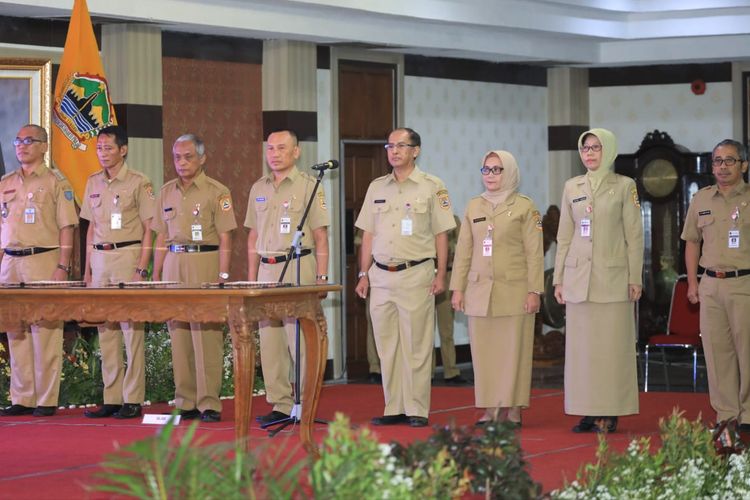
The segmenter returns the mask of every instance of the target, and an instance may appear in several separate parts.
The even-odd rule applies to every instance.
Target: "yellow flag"
[[[96,137],[102,128],[116,124],[114,108],[112,104],[87,5],[85,0],[75,0],[69,26],[63,54],[56,82],[52,116],[52,135],[51,144],[53,165],[63,172],[72,185],[77,199],[80,203],[87,179],[91,174],[101,170],[96,154]]]

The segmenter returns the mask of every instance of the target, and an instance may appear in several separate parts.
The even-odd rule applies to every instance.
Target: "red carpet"
[[[53,499],[106,498],[102,495],[92,495],[85,489],[102,458],[116,447],[154,434],[158,428],[140,424],[140,420],[123,422],[113,419],[92,420],[83,417],[83,409],[60,411],[52,418],[18,417],[0,417],[0,499]],[[530,410],[524,411],[521,442],[532,477],[543,485],[544,492],[561,486],[565,478],[573,480],[580,464],[593,460],[598,438],[592,434],[573,434],[570,430],[579,418],[563,415],[563,392],[556,390],[533,390]],[[641,393],[641,413],[636,416],[621,418],[617,432],[608,437],[617,449],[624,449],[633,437],[645,435],[658,436],[658,418],[671,414],[672,407],[680,407],[689,419],[695,419],[701,411],[706,422],[714,418],[706,393]],[[372,417],[382,413],[383,402],[381,387],[373,385],[332,385],[324,387],[319,408],[319,418],[331,420],[337,411],[348,414],[354,424],[367,424]],[[453,421],[460,425],[470,425],[481,415],[473,406],[473,388],[433,387],[430,425],[442,425]],[[254,448],[262,446],[298,446],[297,430],[291,426],[271,440],[252,420],[251,444]],[[382,441],[396,440],[403,443],[426,438],[432,433],[431,428],[415,429],[404,426],[375,428]],[[232,441],[234,433],[233,421],[226,420],[216,424],[200,424],[199,435],[209,442]],[[270,409],[263,397],[255,397],[252,416],[268,413]],[[164,413],[171,409],[166,405],[156,405],[145,409],[150,413]],[[326,435],[326,425],[318,424],[314,435],[319,442]],[[224,418],[233,416],[233,401],[224,401]]]

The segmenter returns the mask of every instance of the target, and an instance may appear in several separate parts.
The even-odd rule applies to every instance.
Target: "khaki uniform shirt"
[[[531,199],[516,192],[494,208],[490,202],[479,195],[469,201],[462,223],[455,255],[450,290],[465,291],[465,313],[471,316],[500,316],[525,314],[524,307],[528,292],[543,290],[544,271],[541,216]],[[492,256],[484,256],[484,239],[492,239]]]
[[[436,257],[435,235],[452,229],[456,226],[447,189],[438,177],[428,174],[416,167],[404,182],[398,182],[393,173],[388,174],[372,181],[368,189],[359,215],[356,222],[356,227],[373,234],[372,254],[375,261],[384,264],[396,264],[411,260]],[[402,235],[402,222],[407,216],[411,219],[412,234],[408,236]]]
[[[603,179],[595,194],[591,192],[589,183],[585,175],[574,177],[566,182],[561,203],[561,212],[557,238],[557,249],[553,283],[563,285],[563,298],[569,302],[576,303],[588,301],[599,303],[620,302],[629,300],[629,284],[641,285],[644,247],[642,219],[639,200],[634,179],[612,173]],[[590,236],[583,236],[581,228],[583,219],[590,220]]]
[[[158,233],[166,234],[166,244],[186,244],[219,245],[219,234],[233,230],[237,227],[229,188],[201,172],[187,189],[183,188],[178,177],[163,185],[156,202],[156,212],[151,228]],[[202,240],[193,240],[192,235],[192,226],[200,223],[202,235]]]
[[[272,172],[264,176],[254,183],[250,191],[244,226],[258,231],[257,248],[258,254],[264,257],[283,255],[287,253],[316,181],[314,177],[295,168],[281,181],[278,187],[274,187],[274,178]],[[312,230],[329,226],[329,218],[323,189],[320,185],[303,228],[304,235],[301,242],[303,248],[311,248],[315,245]],[[281,233],[282,218],[289,218],[288,232]]]
[[[699,264],[704,268],[721,270],[750,269],[750,186],[742,180],[727,196],[722,195],[716,185],[706,187],[697,192],[691,201],[681,237],[684,241],[703,242]],[[729,230],[739,230],[739,248],[729,248]]]
[[[83,199],[80,217],[94,222],[93,244],[143,240],[143,223],[154,217],[155,199],[152,184],[144,174],[130,169],[124,164],[114,179],[109,179],[103,170],[92,175],[88,178]],[[112,213],[118,211],[121,215],[120,229],[112,229]]]
[[[23,177],[21,168],[4,176],[0,182],[0,247],[14,249],[37,247],[59,247],[60,228],[78,225],[78,218],[75,207],[72,186],[59,171],[40,165],[29,176]]]

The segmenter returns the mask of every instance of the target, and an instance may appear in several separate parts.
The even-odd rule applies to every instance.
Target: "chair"
[[[693,358],[693,391],[697,391],[697,365],[698,351],[701,347],[699,312],[699,305],[690,303],[687,298],[687,291],[688,287],[686,275],[680,275],[674,285],[672,294],[666,334],[653,335],[648,340],[645,346],[645,377],[644,392],[648,392],[649,370],[649,354],[651,348],[660,348],[662,355],[665,381],[667,390],[670,391],[670,385],[667,366],[666,348],[692,350]]]

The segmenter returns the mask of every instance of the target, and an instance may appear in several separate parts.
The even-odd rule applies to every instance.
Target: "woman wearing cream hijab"
[[[530,198],[518,193],[519,173],[515,158],[507,151],[489,151],[484,158],[480,175],[487,191],[469,201],[460,229],[450,286],[453,308],[467,314],[475,381],[475,405],[485,411],[478,423],[509,420],[521,426],[521,407],[528,407],[531,382],[534,318],[539,309],[541,292],[543,288],[542,218]]]
[[[562,198],[553,283],[557,301],[566,307],[565,413],[583,416],[572,432],[612,432],[616,430],[619,416],[638,413],[638,399],[634,302],[640,298],[642,289],[643,241],[642,219],[636,186],[633,179],[613,173],[617,150],[616,137],[606,129],[593,129],[581,134],[578,143],[580,155],[588,173],[566,181]]]

